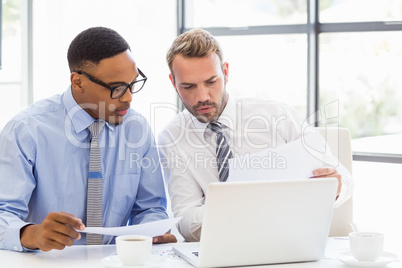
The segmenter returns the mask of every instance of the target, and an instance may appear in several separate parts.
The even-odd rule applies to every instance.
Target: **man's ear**
[[[77,73],[73,72],[72,74],[71,72],[70,78],[72,89],[78,93],[83,93],[84,91],[82,84],[82,81],[80,75]]]
[[[178,93],[178,91],[175,84],[174,78],[172,74],[169,74],[169,78],[171,82],[177,93]]]
[[[225,79],[225,85],[228,81],[229,75],[229,64],[226,62],[224,62],[223,65],[223,71]]]

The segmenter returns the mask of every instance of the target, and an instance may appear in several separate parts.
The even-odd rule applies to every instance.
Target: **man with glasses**
[[[252,158],[251,154],[274,148],[302,137],[302,125],[295,111],[287,105],[272,101],[257,99],[234,99],[227,91],[226,87],[229,77],[229,63],[224,62],[222,50],[217,40],[205,30],[199,29],[193,29],[181,35],[173,41],[166,57],[170,72],[169,78],[186,109],[174,118],[161,133],[158,139],[165,178],[167,182],[172,203],[172,209],[176,217],[182,217],[178,224],[178,228],[182,236],[189,241],[198,241],[200,237],[203,217],[204,205],[208,184],[212,182],[226,181],[228,177],[228,159],[245,157],[246,161],[238,164],[247,167],[255,167],[262,162],[256,157]],[[336,177],[339,182],[336,206],[350,198],[352,186],[351,174],[340,164],[336,169],[332,167],[323,167],[313,171],[310,177]],[[339,163],[329,152],[327,162]]]
[[[3,130],[0,137],[0,249],[20,251],[31,249],[40,249],[46,251],[63,248],[75,244],[86,244],[90,236],[80,232],[95,214],[100,217],[100,225],[104,227],[115,227],[167,219],[165,189],[153,135],[145,118],[130,108],[133,94],[141,90],[147,79],[143,72],[137,67],[128,44],[116,31],[102,27],[93,27],[82,32],[71,42],[67,56],[71,73],[70,78],[71,84],[64,93],[35,103],[13,118]],[[154,238],[154,243],[176,242],[176,238],[168,233],[162,236]],[[115,238],[108,236],[102,236],[99,242],[104,244],[113,243]],[[95,185],[90,195],[89,187],[92,178],[101,183]],[[92,145],[92,140],[97,140],[96,145]],[[97,211],[92,209],[97,206],[101,208]]]

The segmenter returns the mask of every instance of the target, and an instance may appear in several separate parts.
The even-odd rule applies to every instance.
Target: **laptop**
[[[178,243],[173,246],[173,250],[181,257],[196,267],[216,267],[271,264],[314,261],[323,258],[329,233],[338,183],[337,179],[333,178],[265,181],[211,183],[208,187],[200,242],[188,242]]]

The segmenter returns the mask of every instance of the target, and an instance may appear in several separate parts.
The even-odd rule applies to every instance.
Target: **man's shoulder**
[[[289,105],[285,103],[279,101],[266,99],[262,98],[234,98],[234,102],[237,103],[239,103],[244,106],[251,105],[260,105],[278,107],[289,107]]]
[[[162,131],[159,132],[158,139],[163,142],[166,138],[170,137],[170,138],[178,136],[183,133],[192,122],[193,120],[191,114],[186,110],[183,111],[178,113],[163,127]]]
[[[293,108],[289,105],[285,103],[273,100],[264,99],[256,98],[237,98],[239,99],[234,99],[235,104],[238,108],[240,106],[243,111],[248,111],[251,113],[259,114],[267,112],[271,114],[288,113],[293,111]]]
[[[30,105],[22,111],[20,112],[12,118],[12,121],[22,121],[27,120],[30,118],[41,116],[45,116],[47,115],[54,116],[54,113],[59,110],[64,109],[64,105],[62,103],[61,99],[61,95],[58,94],[48,98],[37,101]]]
[[[25,137],[32,136],[35,131],[39,129],[44,125],[53,125],[50,129],[54,129],[53,127],[60,124],[64,119],[65,110],[63,105],[61,102],[61,95],[56,95],[46,99],[40,100],[30,105],[22,111],[17,114],[11,118],[5,126],[2,131],[2,135],[13,135],[20,138]],[[63,114],[58,113],[63,109]]]

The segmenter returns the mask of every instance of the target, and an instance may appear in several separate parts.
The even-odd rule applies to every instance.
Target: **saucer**
[[[127,266],[122,263],[117,255],[112,255],[102,259],[102,263],[107,267],[115,267],[134,268],[141,268],[156,267],[161,263],[165,261],[165,258],[161,256],[155,255],[151,255],[149,259],[143,264],[145,265],[135,266]]]
[[[383,252],[379,258],[377,260],[373,261],[359,261],[355,259],[352,255],[350,251],[343,251],[339,253],[337,257],[338,259],[339,260],[345,264],[352,266],[359,267],[382,267],[394,261],[397,257],[395,254],[387,252]]]

